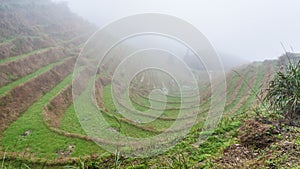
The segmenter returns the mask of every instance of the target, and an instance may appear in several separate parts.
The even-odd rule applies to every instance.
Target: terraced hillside
[[[110,154],[96,144],[93,140],[106,144],[113,144],[122,146],[122,142],[89,137],[82,128],[75,112],[72,94],[72,73],[76,59],[83,44],[96,28],[70,12],[64,5],[55,4],[50,1],[18,0],[1,0],[0,9],[0,132],[0,158],[9,161],[21,161],[20,165],[24,163],[32,165],[38,164],[57,165],[73,164],[85,159],[102,159],[102,168],[113,166],[117,160]],[[192,126],[186,120],[189,116],[178,118],[180,109],[186,110],[186,114],[197,113],[196,123],[185,138],[176,146],[164,154],[148,159],[137,160],[124,160],[122,167],[141,164],[146,160],[148,165],[154,165],[158,163],[164,167],[181,161],[180,157],[190,157],[190,163],[195,166],[208,156],[208,150],[198,142],[199,135],[205,121],[206,115],[210,107],[211,96],[208,84],[200,87],[201,101],[196,103],[192,102],[190,107],[180,108],[182,98],[177,95],[168,95],[166,108],[162,109],[163,113],[153,121],[146,124],[139,122],[144,119],[153,118],[153,114],[147,114],[147,110],[153,109],[152,104],[161,105],[164,101],[157,99],[148,99],[150,94],[147,87],[142,90],[137,90],[138,86],[133,86],[130,91],[130,100],[133,104],[134,108],[127,107],[121,98],[116,98],[116,103],[111,93],[112,84],[107,75],[99,71],[95,78],[96,101],[100,112],[110,126],[102,126],[102,130],[106,130],[110,132],[119,132],[131,137],[142,138],[154,136],[163,132],[174,132],[166,130],[178,119],[182,122],[178,129]],[[223,119],[229,118],[247,111],[258,103],[255,94],[265,87],[277,68],[278,62],[274,60],[254,63],[240,67],[226,73],[227,85],[226,105]],[[138,115],[139,119],[131,120],[127,119],[118,113],[115,103],[124,110],[133,114]],[[84,102],[87,97],[87,93],[83,92],[78,98],[74,98],[75,101]],[[92,78],[85,81],[87,88],[93,87]],[[224,145],[229,144],[230,140],[220,141],[221,144],[214,148],[220,148]],[[232,128],[238,127],[241,123],[233,123],[228,126]],[[203,145],[208,144],[215,137],[210,137]],[[109,71],[111,65],[107,64],[103,66]],[[185,92],[191,97],[192,89]],[[228,129],[218,129],[221,133]],[[135,147],[135,150],[141,147]]]
[[[8,124],[3,132],[1,140],[2,146],[2,151],[6,151],[6,157],[13,157],[17,156],[22,159],[32,161],[36,161],[59,164],[60,163],[67,163],[80,157],[90,156],[88,155],[97,156],[106,152],[98,147],[92,140],[93,138],[88,137],[82,129],[75,113],[72,101],[71,87],[71,76],[67,75],[58,83],[53,85],[51,89],[39,95],[39,99],[32,101],[32,104],[26,104],[23,111],[20,111],[20,117],[13,119],[12,123]],[[110,131],[117,131],[133,137],[147,137],[156,135],[166,130],[177,118],[180,102],[180,97],[168,96],[167,108],[161,116],[151,123],[141,124],[137,121],[131,121],[120,116],[116,111],[111,94],[111,87],[110,83],[104,83],[100,76],[97,81],[99,97],[97,101],[103,115],[109,123],[111,127],[103,129]],[[256,104],[256,100],[255,95],[251,94],[250,87],[257,92],[265,85],[268,79],[270,79],[276,67],[276,61],[266,61],[262,63],[254,63],[244,67],[238,68],[239,75],[233,72],[228,73],[228,78],[227,100],[225,110],[225,116],[246,112],[251,106]],[[208,110],[210,105],[209,92],[199,105],[201,111],[198,116],[197,122],[188,138],[189,142],[187,148],[196,143],[199,136],[199,130],[203,125],[205,114]],[[144,111],[151,108],[149,104],[149,100],[145,92],[139,93],[132,91],[131,100],[137,110]],[[18,84],[10,90],[21,91],[23,84]],[[160,100],[150,100],[159,104]],[[8,119],[12,116],[7,116],[2,119]],[[152,114],[144,114],[146,118]],[[123,107],[132,112],[136,111]],[[5,105],[0,108],[5,110]],[[35,86],[37,89],[43,86]],[[9,96],[4,94],[2,98]],[[108,140],[99,140],[104,142]]]
[[[39,118],[39,113],[43,110],[44,104],[63,89],[67,85],[71,82],[71,76],[75,62],[81,47],[87,39],[95,30],[94,26],[70,12],[65,5],[59,4],[55,4],[50,1],[34,1],[30,0],[14,1],[1,0],[0,7],[0,59],[0,105],[0,116],[1,146],[2,153],[6,149],[5,140],[10,144],[14,142],[17,143],[21,137],[16,140],[6,140],[5,136],[9,129],[15,125],[15,122],[25,117],[28,111]],[[29,127],[25,132],[18,128],[19,131],[13,131],[19,136],[25,133],[35,133],[33,128]],[[14,155],[21,155],[13,147],[6,153]],[[41,143],[48,138],[37,136],[36,142]],[[32,116],[24,123],[38,122]],[[25,151],[20,146],[19,151]],[[34,152],[33,149],[27,152]],[[39,125],[35,129],[39,130]]]

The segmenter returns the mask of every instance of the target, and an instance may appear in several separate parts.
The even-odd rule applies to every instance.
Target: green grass
[[[231,100],[231,103],[226,106],[224,111],[227,112],[231,110],[234,106],[236,106],[243,97],[244,94],[245,96],[245,91],[246,93],[248,87],[246,83],[248,83],[248,81],[246,82],[242,81],[241,87],[240,88],[236,96],[232,102]],[[248,70],[247,72],[243,78],[247,80],[251,78],[251,76],[255,76],[255,74],[252,74],[256,72],[256,71],[250,68],[249,72]]]
[[[6,39],[1,39],[0,37],[0,45],[6,45],[14,41],[16,38]]]
[[[247,95],[247,99],[243,104],[243,105],[239,107],[236,111],[236,113],[243,113],[243,112],[248,110],[253,104],[256,98],[256,94],[258,94],[261,85],[264,79],[264,74],[266,71],[264,66],[260,65],[257,69],[258,69],[257,76],[256,74],[255,82],[251,87],[252,89],[250,90],[256,93],[250,93],[248,97]]]
[[[61,42],[56,44],[55,46],[51,46],[44,48],[35,50],[28,53],[25,53],[17,56],[13,56],[3,59],[0,60],[0,64],[2,64],[18,60],[24,58],[28,57],[28,56],[36,54],[45,52],[51,49],[54,49],[59,46],[64,44],[65,43],[69,43],[78,38],[82,37],[84,35],[80,35],[80,36],[72,38],[72,39],[64,41]],[[16,39],[11,39],[6,41],[2,44],[10,43],[14,40]],[[81,46],[81,44],[75,47],[76,48],[78,47]]]
[[[66,111],[63,116],[60,122],[60,128],[65,131],[72,133],[76,133],[84,135],[86,135],[85,131],[82,128],[80,124],[76,114],[75,111],[73,104],[66,110]]]
[[[234,137],[236,136],[238,127],[241,125],[239,118],[233,118],[229,119],[225,117],[212,135],[208,137],[206,141],[201,144],[197,147],[193,145],[200,138],[198,137],[199,129],[202,127],[203,123],[198,123],[192,128],[190,133],[181,141],[175,146],[166,152],[162,154],[155,157],[151,157],[143,159],[125,159],[121,164],[121,168],[131,168],[132,164],[137,164],[135,165],[142,164],[142,168],[209,168],[213,167],[213,163],[211,163],[210,159],[221,155],[223,149],[237,142]]]
[[[80,134],[85,135],[86,135],[85,131],[83,130],[81,125],[78,119],[73,105],[71,105],[67,110],[63,116],[61,122],[61,129],[67,132]],[[144,137],[148,137],[155,134],[152,133],[147,131],[145,131],[124,122],[121,122],[121,133],[128,135],[128,136],[140,138]],[[103,113],[102,115],[103,115],[107,123],[108,122],[110,125],[110,127],[117,130],[119,126],[118,122],[113,118]],[[108,130],[108,128],[104,128],[103,130]]]
[[[35,153],[38,157],[57,158],[56,151],[66,147],[70,144],[75,144],[76,148],[73,156],[81,156],[92,152],[96,153],[100,153],[104,152],[93,143],[77,139],[61,136],[48,130],[43,121],[42,115],[42,111],[44,107],[57,93],[70,84],[71,81],[70,76],[51,91],[43,96],[40,100],[30,107],[27,112],[6,130],[2,142],[2,148],[8,147],[9,151],[22,152],[28,147],[30,152]],[[196,143],[199,138],[199,134],[204,122],[199,120],[205,116],[206,111],[210,105],[210,99],[206,99],[204,103],[201,103],[201,109],[198,117],[198,121],[191,130],[187,137],[169,151],[157,157],[151,158],[147,158],[142,164],[146,166],[156,165],[157,168],[168,166],[171,168],[189,168],[195,166],[202,168],[206,167],[208,168],[213,167],[209,160],[213,157],[218,157],[222,152],[222,150],[232,144],[237,143],[235,137],[237,133],[237,128],[241,125],[241,121],[237,116],[223,117],[217,128],[207,140],[198,147],[194,147],[192,143]],[[103,90],[103,98],[104,106],[108,111],[108,115],[102,112],[102,115],[112,128],[121,127],[121,133],[134,137],[148,137],[154,135],[154,133],[145,131],[137,127],[133,124],[118,121],[116,118],[123,118],[118,114],[111,95],[111,85],[106,85]],[[86,135],[79,122],[73,104],[66,111],[62,117],[60,129],[68,132]],[[236,112],[244,111],[251,106],[255,98],[253,95],[245,96],[248,87],[243,81],[236,96],[226,107],[226,111],[233,109],[243,98],[247,97],[243,104],[237,108]],[[253,90],[257,91],[263,79],[265,71],[263,65],[256,64],[257,71],[250,68],[246,68],[250,71],[245,72],[244,77],[247,80],[254,76],[256,80],[252,86]],[[162,129],[169,128],[173,121],[166,121],[158,119],[144,125],[147,127],[152,127],[156,129]],[[134,103],[135,99],[141,104],[149,106],[149,100],[135,94],[133,101],[133,107],[140,111],[145,111],[149,109]],[[227,100],[234,93],[235,87],[239,79],[237,75],[230,79],[230,85],[227,92]],[[162,112],[164,116],[177,118],[178,110],[169,110]],[[88,97],[87,92],[83,92],[76,101],[83,101]],[[23,138],[19,135],[29,129],[32,130],[32,134]],[[174,102],[180,101],[180,98],[172,97],[167,97],[167,101]],[[169,103],[168,106],[178,106],[178,103]],[[133,159],[128,159],[129,164],[124,166],[129,166]],[[85,109],[89,109],[91,105],[86,105]],[[168,158],[168,163],[164,160]],[[103,128],[104,131],[109,128]]]
[[[111,89],[109,87],[106,87],[106,91],[103,94],[104,102],[105,106],[108,110],[109,112],[109,116],[105,113],[101,113],[100,109],[99,111],[110,126],[111,127],[107,128],[103,126],[102,130],[110,130],[110,128],[116,129],[120,128],[122,134],[128,135],[128,136],[140,138],[144,137],[148,137],[154,135],[154,133],[140,129],[140,128],[136,127],[132,124],[130,124],[121,121],[119,125],[119,122],[112,116],[116,116],[115,109],[112,99],[110,95],[107,95],[111,93],[107,91]],[[82,135],[86,135],[86,134],[82,128],[74,108],[74,105],[71,105],[64,114],[61,121],[61,129],[62,129],[68,132],[82,134]],[[82,99],[84,100],[84,99],[88,97],[86,92],[83,92],[79,98],[77,99],[78,101]],[[91,109],[91,113],[92,111],[91,106],[87,106],[86,109]],[[121,128],[120,126],[121,123]]]
[[[147,106],[151,106],[150,105],[149,101],[144,98],[140,97],[137,98],[141,101],[140,102],[138,105],[132,98],[132,104],[135,109],[139,111],[144,112],[150,109]],[[177,108],[173,110],[165,110],[162,112],[162,116],[168,117],[171,118],[177,118],[179,113],[179,109],[178,111]],[[142,104],[147,105],[145,106],[147,107],[140,105]],[[166,106],[169,105],[168,102]]]
[[[237,91],[236,84],[237,84],[239,79],[241,79],[237,76],[239,75],[233,74],[233,76],[230,80],[230,82],[231,83],[227,84],[227,88],[226,95],[227,97],[225,98],[229,99],[230,99],[230,98],[234,92],[236,89]],[[243,73],[242,71],[241,73]]]
[[[164,116],[170,118],[177,118],[179,113],[181,104],[180,99],[180,98],[171,98],[172,101],[167,100],[171,97],[167,97],[166,106],[166,110],[163,111],[162,116]],[[131,98],[132,104],[136,110],[138,110],[143,112],[149,110],[150,105],[150,100],[137,94],[135,94],[134,98]],[[193,108],[191,109],[181,110],[186,113],[188,113],[198,108]],[[152,100],[151,101],[151,102],[155,104],[157,108],[157,104],[162,103],[163,102]],[[202,109],[204,104],[202,103],[199,109]],[[189,105],[194,104],[192,103],[186,103]],[[205,104],[209,99],[204,102]],[[183,107],[185,107],[185,104],[183,104]],[[146,106],[143,106],[144,105]],[[175,109],[172,109],[173,108]]]
[[[104,151],[98,147],[95,143],[91,142],[84,141],[79,139],[70,138],[62,136],[48,130],[44,123],[43,118],[43,109],[46,104],[57,94],[65,87],[70,83],[72,79],[72,75],[69,76],[49,92],[42,97],[36,102],[16,121],[4,132],[2,140],[2,147],[8,148],[8,151],[17,152],[21,152],[28,151],[37,157],[40,157],[52,159],[57,157],[57,151],[66,148],[70,143],[76,146],[75,150],[72,156],[77,157],[88,155],[94,153],[103,153]],[[33,132],[31,134],[25,137],[19,136],[27,130],[31,130]]]
[[[62,62],[66,60],[63,60],[58,62],[52,63],[50,64],[44,67],[43,67],[35,72],[21,78],[11,83],[10,83],[7,85],[0,88],[0,97],[4,95],[9,91],[15,87],[21,85],[26,82],[46,72],[51,69],[57,65],[62,63]]]
[[[4,59],[0,60],[0,64],[4,64],[5,63],[14,61],[24,58],[28,57],[28,56],[36,54],[45,52],[53,48],[54,47],[47,47],[49,48],[45,48],[32,51],[31,52],[16,56],[9,57]]]
[[[168,97],[164,103],[162,100],[149,99],[144,97],[139,96],[141,95],[135,94],[135,95],[131,97],[131,101],[141,105],[146,105],[142,107],[150,107],[150,102],[151,102],[156,105],[162,103],[162,104],[166,104],[166,109],[174,108],[179,109],[181,106],[181,99],[179,98],[178,97],[178,101],[174,102],[174,101],[172,102],[168,101]],[[186,104],[188,104],[188,106],[194,105],[192,106],[197,106],[196,103],[187,103],[183,103],[183,107],[185,107]],[[195,100],[197,100],[196,97]],[[191,99],[190,101],[192,101]]]
[[[175,121],[168,120],[168,121],[160,119],[155,119],[155,120],[145,124],[141,124],[142,126],[154,128],[159,131],[162,131],[170,127],[174,122]],[[111,113],[113,113],[117,111],[113,102],[113,100],[111,94],[111,85],[108,85],[104,87],[103,93],[104,97],[103,98],[105,106],[110,112]],[[166,116],[167,117],[172,117],[176,119],[177,115],[178,117],[179,110],[165,110],[167,111],[162,111],[162,115]],[[149,110],[143,106],[136,104],[134,103],[136,102],[132,102],[133,106],[133,108],[137,110],[142,111]],[[142,112],[139,114],[141,115],[137,115],[137,118],[140,118],[141,121],[143,117]],[[147,100],[143,98],[142,101],[143,102],[146,104],[147,104]],[[115,114],[116,116],[120,118],[121,116],[117,114]],[[187,113],[191,111],[192,110],[185,110]]]

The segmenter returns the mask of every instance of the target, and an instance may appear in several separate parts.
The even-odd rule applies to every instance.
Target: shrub
[[[289,122],[292,122],[292,119],[295,118],[295,115],[299,116],[300,114],[300,61],[292,62],[288,57],[289,63],[283,70],[281,70],[275,75],[274,79],[269,82],[269,84],[265,98],[265,99],[270,105],[272,109],[281,114],[289,120]]]

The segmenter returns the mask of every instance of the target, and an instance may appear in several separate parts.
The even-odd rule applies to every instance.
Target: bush
[[[270,105],[272,109],[281,114],[289,120],[289,122],[292,122],[292,120],[297,114],[298,118],[300,114],[300,61],[296,61],[294,64],[288,57],[289,61],[288,65],[284,70],[280,70],[275,76],[273,80],[269,82],[269,84],[265,98],[265,99]]]

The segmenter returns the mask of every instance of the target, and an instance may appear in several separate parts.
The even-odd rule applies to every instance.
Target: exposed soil
[[[68,147],[57,151],[58,156],[61,157],[70,157],[74,151],[75,147],[75,145],[73,145],[69,144]]]
[[[58,128],[60,128],[60,122],[63,115],[68,108],[73,102],[72,89],[72,85],[69,85],[69,86],[52,99],[48,105],[44,108],[44,119],[47,124],[51,127]],[[100,108],[104,108],[102,96],[102,91],[103,87],[101,79],[102,78],[98,78],[95,83],[95,97]],[[85,80],[80,80],[85,83],[79,84],[80,86],[80,91],[84,90],[84,86],[85,88],[87,84]]]
[[[4,96],[0,98],[0,113],[1,111],[0,117],[1,121],[0,126],[0,131],[2,131],[6,128],[22,114],[31,105],[44,94],[48,92],[60,82],[68,75],[72,72],[75,63],[75,59],[68,59],[62,64],[58,65],[50,70],[24,84],[13,89],[8,93]]]
[[[290,168],[295,167],[300,165],[300,160],[299,162],[300,154],[300,145],[294,141],[299,138],[300,132],[299,128],[284,125],[282,126],[274,122],[268,122],[271,124],[266,124],[259,120],[250,119],[245,122],[243,126],[239,130],[239,143],[230,146],[224,150],[222,156],[214,161],[215,168],[259,168],[263,167],[268,168],[278,168],[278,166],[285,168]],[[279,134],[282,137],[278,137]]]
[[[269,124],[265,124],[261,122],[254,120],[247,120],[244,125],[240,128],[239,133],[240,137],[239,138],[241,145],[246,146],[244,147],[264,148],[268,146],[272,143],[276,141],[276,139],[275,134],[279,134],[280,132],[280,130],[276,126]]]
[[[239,168],[247,168],[247,166],[246,162],[249,160],[253,159],[258,153],[253,153],[250,149],[239,144],[235,144],[233,145],[232,145],[223,152],[222,158],[221,158],[217,160],[216,161],[218,167],[217,168]]]
[[[234,85],[234,89],[230,96],[229,100],[231,101],[234,100],[238,93],[238,92],[242,86],[243,82],[243,79],[240,77],[238,77],[238,82],[237,80],[236,84],[231,84]],[[229,86],[227,86],[228,88],[227,87],[227,92],[228,92]],[[233,72],[231,73],[236,75],[234,76],[238,76]],[[243,75],[245,75],[245,72],[242,72]],[[226,93],[228,94],[230,93]]]
[[[104,88],[103,81],[100,79],[102,78],[98,78],[95,83],[95,94],[96,102],[99,108],[105,109],[103,101],[103,94],[102,96],[103,90],[103,86]]]
[[[52,48],[52,49],[28,56],[28,57],[14,61],[4,64],[0,65],[0,86],[3,86],[26,75],[27,75],[36,71],[42,67],[47,65],[48,64],[58,61],[71,55],[68,53],[64,53],[67,51],[62,48]]]
[[[237,104],[230,110],[230,114],[232,112],[236,112],[241,105],[245,102],[252,93],[251,92],[251,88],[250,90],[249,86],[253,86],[255,84],[257,76],[256,76],[258,72],[258,70],[257,70],[253,67],[248,67],[249,71],[253,71],[252,74],[252,76],[247,79],[243,79],[241,83],[242,83],[241,86],[244,85],[245,85],[245,90],[241,97],[242,98],[235,98],[231,100],[241,99],[237,102]],[[237,96],[236,94],[235,97]],[[246,84],[243,84],[244,83]]]
[[[43,37],[19,37],[14,40],[10,43],[8,43],[4,45],[0,45],[0,59],[4,59],[9,57],[16,56],[36,50],[49,47],[54,46],[55,42],[50,38],[45,36]]]
[[[60,120],[64,113],[67,109],[72,103],[73,102],[72,97],[72,87],[70,84],[68,87],[61,92],[54,98],[50,101],[50,102],[44,109],[44,119],[46,123],[48,123],[49,126],[59,128],[60,126]]]

